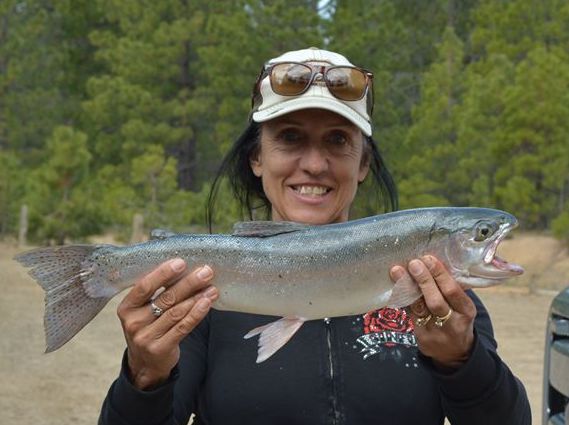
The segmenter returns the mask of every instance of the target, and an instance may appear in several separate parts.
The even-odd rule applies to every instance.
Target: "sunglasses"
[[[331,66],[292,62],[283,62],[265,65],[259,76],[255,85],[255,93],[253,99],[253,107],[257,100],[261,81],[268,75],[272,91],[278,95],[287,96],[298,96],[304,93],[315,83],[324,83],[331,94],[338,99],[345,101],[358,101],[368,94],[367,104],[368,112],[370,116],[373,108],[373,74],[365,69],[349,66]]]

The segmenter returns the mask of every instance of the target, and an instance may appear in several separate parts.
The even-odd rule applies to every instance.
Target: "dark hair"
[[[227,177],[234,195],[249,219],[253,220],[253,211],[259,208],[263,208],[268,219],[271,209],[271,205],[264,192],[261,179],[253,174],[249,161],[259,148],[261,128],[259,123],[251,121],[249,125],[234,143],[230,150],[225,156],[217,172],[210,190],[206,207],[206,220],[210,233],[212,229],[212,220],[219,186],[223,178]],[[378,199],[382,200],[384,213],[398,209],[398,196],[394,181],[384,162],[376,143],[371,136],[366,136],[370,166],[375,183],[373,187],[378,195]]]

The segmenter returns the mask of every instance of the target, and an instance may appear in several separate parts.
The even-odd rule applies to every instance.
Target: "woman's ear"
[[[364,144],[363,151],[358,177],[358,183],[362,183],[366,178],[370,168],[371,154],[372,156],[370,143],[367,138],[364,137]]]
[[[251,155],[249,161],[250,166],[254,175],[260,178],[262,175],[262,164],[260,152],[260,149],[255,149],[255,150]]]
[[[367,162],[361,164],[358,177],[358,182],[361,183],[366,179],[364,178],[366,178],[370,168],[369,165],[369,161],[365,161]]]

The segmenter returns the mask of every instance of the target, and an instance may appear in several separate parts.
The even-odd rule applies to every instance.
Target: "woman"
[[[470,291],[464,292],[437,259],[429,256],[393,267],[390,274],[394,281],[409,272],[425,296],[408,311],[387,308],[361,315],[306,322],[300,331],[270,360],[260,364],[254,362],[257,347],[242,340],[247,331],[275,320],[271,317],[211,310],[219,293],[210,283],[216,271],[206,266],[191,271],[180,258],[166,262],[138,282],[117,308],[128,346],[124,358],[121,373],[109,391],[101,413],[100,424],[164,424],[185,423],[195,413],[194,423],[213,424],[245,423],[250,424],[355,424],[378,423],[401,424],[442,424],[447,416],[453,424],[530,424],[530,410],[524,388],[498,356],[489,317],[480,300]],[[371,137],[372,75],[336,53],[313,48],[287,53],[266,63],[255,87],[250,125],[223,162],[221,172],[229,175],[239,200],[250,212],[256,199],[267,205],[271,219],[320,224],[346,221],[359,185],[371,171],[388,205],[396,202],[394,187]],[[164,285],[168,288],[153,300],[153,293]]]

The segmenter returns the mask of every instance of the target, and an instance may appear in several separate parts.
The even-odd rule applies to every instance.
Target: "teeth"
[[[296,188],[297,192],[298,192],[303,195],[307,195],[318,196],[322,195],[328,192],[328,189],[324,187],[316,186],[301,186]]]

